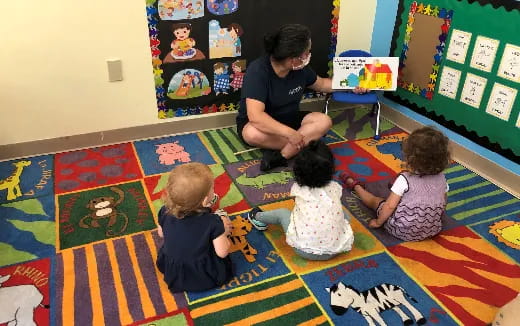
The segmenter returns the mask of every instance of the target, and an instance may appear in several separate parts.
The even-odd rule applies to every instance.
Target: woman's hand
[[[305,145],[304,138],[304,136],[297,131],[295,131],[288,139],[289,143],[291,144],[299,150]]]
[[[352,90],[353,93],[358,94],[363,94],[368,92],[368,89],[357,86],[357,87]]]

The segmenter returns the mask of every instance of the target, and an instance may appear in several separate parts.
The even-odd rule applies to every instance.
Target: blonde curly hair
[[[204,164],[195,162],[180,165],[176,167],[171,171],[165,188],[162,195],[162,199],[169,214],[172,214],[178,218],[182,218],[191,213],[197,213],[205,210],[203,203],[205,199],[208,195],[213,185],[214,177],[208,166]]]

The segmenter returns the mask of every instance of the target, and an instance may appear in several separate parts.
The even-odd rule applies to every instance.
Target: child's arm
[[[220,215],[222,222],[224,226],[224,233],[223,233],[219,236],[213,240],[213,243],[215,250],[216,253],[219,257],[224,258],[229,254],[230,242],[228,238],[231,232],[232,227],[232,223],[227,215]]]
[[[377,219],[373,219],[369,221],[369,227],[373,228],[377,228],[382,226],[394,212],[401,198],[402,197],[392,192],[391,192],[385,202],[383,203],[378,216]]]
[[[158,214],[157,221],[157,226],[158,234],[162,239],[164,236],[162,226],[166,217],[167,213],[166,214],[166,209],[163,205],[160,210]]]
[[[216,253],[218,257],[224,258],[229,254],[230,242],[227,236],[226,232],[223,233],[223,234],[213,240],[213,244]]]

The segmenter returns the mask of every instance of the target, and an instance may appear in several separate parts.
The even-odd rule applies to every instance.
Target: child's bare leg
[[[364,187],[359,184],[358,184],[353,187],[353,189],[364,204],[375,211],[378,207],[382,200],[385,200],[382,198],[374,195],[368,191],[364,189]],[[345,182],[347,187],[351,189],[351,186],[354,182],[353,178],[349,177],[345,180]]]
[[[368,191],[364,189],[361,185],[356,185],[355,187],[354,185],[354,190],[364,204],[375,211],[378,207],[379,205],[384,199],[380,197],[374,195]]]

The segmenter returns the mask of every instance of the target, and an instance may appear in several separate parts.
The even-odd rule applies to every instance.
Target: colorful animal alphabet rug
[[[234,127],[229,127],[60,153],[0,162],[0,326],[22,325],[55,326],[78,325],[94,326],[103,325],[385,325],[486,325],[492,321],[498,309],[518,294],[520,289],[520,200],[466,166],[454,161],[444,172],[449,186],[442,230],[436,237],[419,242],[405,242],[390,235],[383,228],[373,229],[368,226],[376,213],[363,204],[351,190],[343,189],[341,200],[345,217],[353,231],[354,241],[351,249],[325,261],[303,259],[287,242],[282,225],[269,225],[266,231],[258,231],[246,217],[254,206],[266,211],[282,208],[293,211],[295,203],[290,190],[294,183],[293,162],[265,173],[259,170],[263,152],[242,144]],[[163,196],[171,169],[189,162],[200,162],[208,165],[214,178],[214,191],[219,196],[213,208],[226,210],[233,226],[229,241],[234,276],[217,288],[200,292],[171,292],[156,264],[157,256],[164,243],[157,229],[157,215],[163,204]],[[404,163],[400,148],[408,134],[387,121],[382,122],[382,137],[375,141],[373,120],[367,108],[360,107],[351,110],[331,112],[335,126],[322,138],[332,151],[336,168],[335,183],[342,171],[362,181],[366,189],[381,197],[389,196],[389,188]],[[176,16],[198,8],[197,1],[186,1],[175,8],[177,1],[163,1],[162,14]]]

